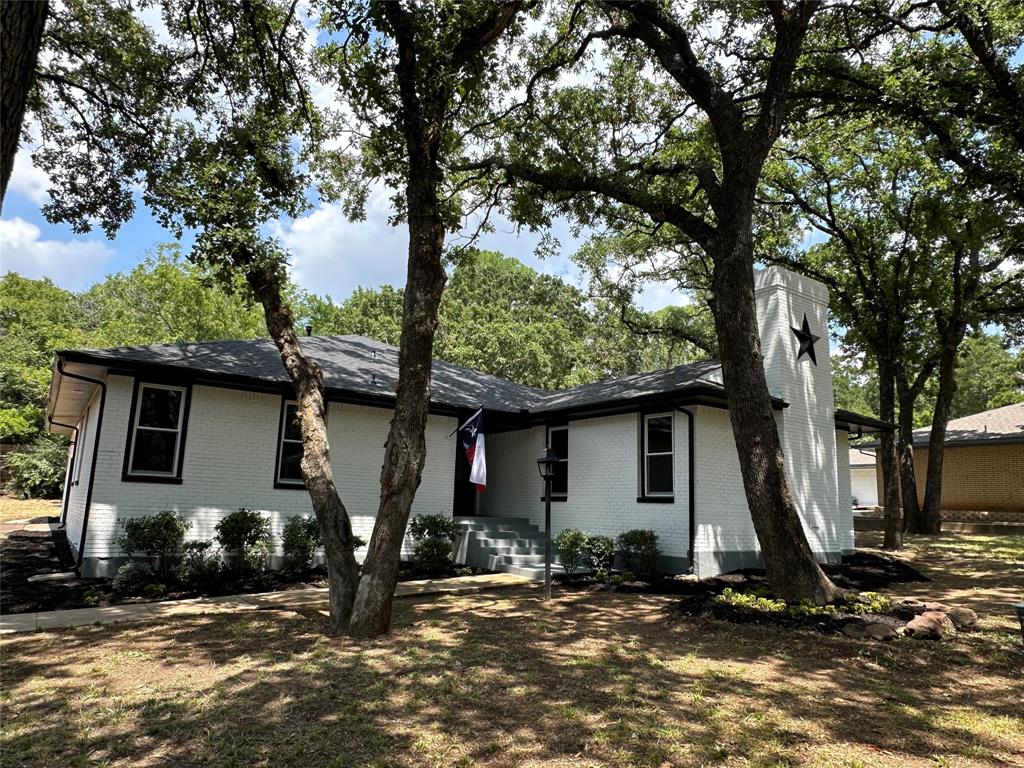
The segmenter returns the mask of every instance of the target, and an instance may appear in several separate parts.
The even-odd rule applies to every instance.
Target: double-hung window
[[[569,442],[569,434],[568,425],[548,428],[548,447],[553,450],[559,460],[554,467],[554,476],[551,483],[551,493],[553,499],[566,499],[568,494]]]
[[[81,425],[77,433],[74,449],[72,456],[74,475],[72,479],[72,484],[75,485],[79,484],[81,475],[84,452],[88,430],[88,424],[90,412],[90,408],[86,408],[82,418]]]
[[[301,430],[297,412],[297,403],[293,401],[284,401],[282,405],[281,420],[279,428],[280,439],[278,447],[275,483],[278,487],[289,487],[304,488],[304,482],[300,467],[303,454]]]
[[[643,484],[643,497],[671,497],[673,493],[673,420],[672,413],[643,415],[643,448],[642,466]]]
[[[188,391],[186,387],[144,383],[139,383],[136,395],[125,474],[128,478],[141,479],[179,479],[181,475],[181,458],[183,445]]]

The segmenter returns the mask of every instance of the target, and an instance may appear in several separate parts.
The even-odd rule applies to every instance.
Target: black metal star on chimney
[[[816,356],[814,345],[821,337],[814,335],[811,331],[806,314],[803,318],[802,328],[791,327],[791,329],[796,336],[800,343],[797,361],[805,354],[809,357],[814,364],[817,365]]]

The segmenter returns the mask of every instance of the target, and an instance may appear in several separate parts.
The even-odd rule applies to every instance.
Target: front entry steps
[[[455,562],[459,564],[518,575],[537,580],[544,580],[544,535],[542,530],[525,517],[458,516],[454,519],[459,529],[455,547]],[[557,575],[565,573],[552,550],[552,574]]]

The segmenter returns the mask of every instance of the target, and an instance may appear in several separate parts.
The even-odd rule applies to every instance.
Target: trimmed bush
[[[322,537],[318,521],[315,517],[296,516],[289,519],[283,527],[282,536],[282,543],[284,554],[284,569],[293,574],[302,574],[311,568],[316,550],[322,543]]]
[[[216,524],[216,539],[223,549],[236,555],[237,559],[235,569],[240,576],[258,575],[266,569],[266,564],[271,538],[270,519],[257,511],[244,508],[240,508],[223,518]]]
[[[200,588],[216,584],[222,578],[223,564],[219,552],[213,548],[213,542],[208,540],[200,540],[187,542],[182,545],[180,562],[176,574],[179,581],[186,586],[193,588]]]
[[[167,581],[170,577],[173,564],[179,555],[185,534],[191,525],[172,511],[163,511],[157,514],[125,519],[119,522],[124,533],[116,539],[118,546],[131,558],[140,552],[155,560],[155,567],[163,581]]]
[[[8,476],[6,491],[12,495],[22,499],[33,498],[59,498],[62,494],[68,458],[67,444],[64,440],[47,437],[39,437],[32,445],[19,448],[8,453],[3,459]]]
[[[609,537],[600,535],[590,536],[587,542],[587,562],[594,574],[601,580],[607,579],[614,564],[615,554],[615,542]]]
[[[157,583],[157,577],[151,566],[145,562],[132,560],[121,566],[117,571],[112,582],[112,588],[117,594],[130,596],[142,594],[146,587]]]
[[[653,530],[635,529],[623,533],[619,535],[616,542],[619,556],[621,557],[624,570],[634,573],[641,579],[648,581],[658,576],[660,551],[657,534]]]
[[[571,575],[577,571],[585,562],[587,548],[589,537],[583,530],[568,528],[560,532],[553,541],[560,561],[567,574]]]
[[[426,573],[445,573],[452,565],[452,542],[458,530],[457,524],[451,517],[443,514],[431,514],[429,515],[420,515],[410,521],[409,532],[414,540],[413,559]]]

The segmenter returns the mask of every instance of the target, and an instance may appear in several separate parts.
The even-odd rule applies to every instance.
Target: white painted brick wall
[[[85,425],[84,431],[82,421],[77,425],[78,429],[76,436],[77,444],[75,450],[77,455],[73,457],[72,475],[68,478],[71,485],[67,500],[65,521],[67,538],[73,552],[77,556],[80,540],[93,454],[95,445],[96,426],[99,414],[99,401],[100,393],[98,388],[88,406],[83,421]],[[80,472],[78,467],[81,461]]]
[[[852,480],[850,471],[848,433],[841,430],[836,430],[837,481],[838,485],[837,504],[838,502],[837,519],[839,523],[839,544],[843,553],[848,554],[852,553],[855,549],[852,504]]]
[[[270,517],[275,538],[273,553],[280,553],[279,536],[286,519],[297,514],[313,514],[306,491],[273,488],[281,398],[276,395],[197,385],[192,392],[181,485],[121,481],[133,383],[130,377],[110,376],[85,557],[117,556],[117,520],[169,510],[177,511],[193,524],[187,535],[189,539],[213,538],[215,525],[222,516],[242,506],[258,510]],[[369,540],[378,504],[380,470],[391,414],[390,410],[330,402],[327,420],[334,478],[353,523],[353,532]],[[456,426],[456,418],[430,415],[427,426],[427,461],[411,514],[440,512],[451,514],[456,440],[447,436]]]
[[[601,534],[613,537],[627,530],[639,528],[656,530],[664,556],[686,558],[688,546],[688,497],[687,420],[685,414],[675,413],[673,421],[674,455],[674,504],[638,503],[639,481],[639,418],[636,413],[569,422],[569,460],[568,497],[565,502],[552,502],[552,536],[567,528],[580,528],[592,535]],[[536,461],[544,445],[544,428],[533,429],[487,436],[488,486],[480,501],[480,513],[486,515],[522,516],[543,527],[544,518],[543,485],[538,472]]]
[[[782,444],[788,480],[812,550],[817,554],[841,552],[848,530],[848,515],[840,513],[836,435],[827,315],[828,293],[822,284],[778,267],[772,267],[756,274],[756,295],[760,336],[765,360],[765,371],[771,393],[791,403],[783,412]],[[812,332],[821,337],[815,344],[817,366],[806,355],[797,360],[799,344],[791,329],[801,327],[805,314]]]

